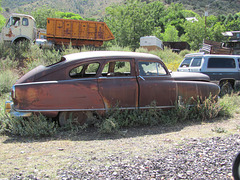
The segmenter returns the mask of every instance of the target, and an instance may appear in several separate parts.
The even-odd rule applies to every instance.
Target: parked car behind
[[[59,62],[46,67],[41,65],[32,70],[19,79],[13,86],[11,95],[13,100],[6,103],[6,111],[11,113],[14,116],[29,116],[33,113],[41,113],[48,117],[58,117],[61,125],[65,123],[71,114],[82,123],[88,119],[94,111],[105,111],[117,105],[121,109],[147,109],[152,107],[148,106],[154,101],[156,104],[156,108],[173,108],[178,100],[186,101],[191,97],[195,98],[199,97],[203,99],[208,98],[210,94],[213,96],[217,96],[219,92],[219,87],[215,84],[210,82],[209,76],[198,73],[170,73],[160,58],[154,55],[142,53],[123,52],[97,51],[95,52],[84,52],[63,56]]]
[[[211,81],[219,85],[221,89],[221,94],[231,93],[234,88],[239,85],[240,75],[240,56],[238,55],[222,55],[210,54],[198,53],[194,53],[192,54],[187,54],[181,63],[178,69],[179,72],[198,72],[203,73],[209,76]]]

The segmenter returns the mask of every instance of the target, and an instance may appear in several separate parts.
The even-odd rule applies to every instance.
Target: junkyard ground
[[[179,124],[172,127],[148,127],[124,129],[119,134],[111,135],[101,135],[93,129],[92,129],[76,134],[70,132],[60,134],[53,138],[47,138],[35,139],[15,137],[3,136],[0,137],[1,146],[0,151],[0,178],[26,178],[31,179],[31,177],[37,179],[49,178],[50,179],[61,179],[57,173],[65,169],[70,169],[81,166],[82,169],[94,171],[94,168],[101,165],[110,166],[112,162],[109,157],[123,157],[122,161],[125,162],[135,157],[140,157],[146,159],[150,159],[155,156],[161,151],[163,152],[167,149],[170,149],[177,146],[182,142],[194,138],[203,138],[229,136],[233,134],[239,134],[240,126],[240,115],[236,115],[234,118],[223,120],[218,120],[213,122],[192,124]]]

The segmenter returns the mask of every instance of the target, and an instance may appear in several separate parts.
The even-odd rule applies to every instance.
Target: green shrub
[[[7,70],[8,69],[17,69],[17,67],[19,63],[16,61],[11,60],[8,55],[6,58],[1,58],[0,61],[0,70],[3,71]]]
[[[98,125],[99,131],[101,133],[106,133],[106,134],[110,133],[117,132],[119,128],[119,126],[114,117],[108,117],[110,118],[106,118],[102,123]]]
[[[25,118],[13,118],[5,116],[5,118],[2,118],[1,121],[1,132],[4,133],[9,133],[12,135],[28,136],[33,137],[51,136],[57,133],[57,128],[55,122],[51,121],[49,121],[42,115],[38,115],[40,116],[33,115],[27,119]]]
[[[191,105],[187,103],[183,105],[178,105],[174,108],[169,110],[164,110],[155,108],[155,103],[153,102],[149,109],[145,110],[121,110],[117,108],[113,108],[107,112],[105,116],[101,119],[98,125],[100,132],[108,133],[115,132],[122,128],[127,127],[147,126],[164,125],[174,125],[177,123],[182,123],[188,121],[194,122],[197,121],[204,121],[208,120],[213,119],[222,114],[223,114],[224,109],[219,103],[215,102],[211,96],[203,102],[200,101],[200,99],[194,101]]]
[[[4,43],[0,43],[0,58],[5,58],[11,54],[11,48],[10,43],[8,44]]]
[[[197,51],[193,51],[185,49],[186,50],[182,50],[179,54],[182,58],[186,55],[192,53],[197,53]]]
[[[16,81],[18,78],[18,77],[17,73],[14,72],[8,69],[9,70],[1,71],[0,72],[0,95],[4,93],[10,92],[12,86]]]
[[[212,129],[212,132],[221,133],[227,133],[227,130],[223,129],[225,128],[219,127],[214,127],[216,128]]]
[[[112,46],[107,48],[106,50],[109,51],[124,51],[131,52],[131,51],[130,47],[122,47],[115,45],[117,46]]]
[[[219,103],[222,108],[221,112],[220,110],[220,114],[221,116],[232,117],[235,113],[239,113],[240,102],[240,98],[238,94],[232,94],[230,95],[226,95],[219,99]]]

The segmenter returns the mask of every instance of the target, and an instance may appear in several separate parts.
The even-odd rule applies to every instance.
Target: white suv
[[[178,71],[183,72],[198,72],[206,74],[209,76],[211,81],[219,85],[221,89],[221,95],[232,92],[233,88],[234,88],[240,84],[240,56],[238,55],[218,55],[210,54],[198,53],[194,53],[192,54],[187,54],[181,63],[178,69]]]

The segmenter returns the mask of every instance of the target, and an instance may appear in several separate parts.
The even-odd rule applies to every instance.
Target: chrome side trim
[[[98,108],[94,109],[55,109],[39,110],[30,110],[32,109],[24,110],[16,109],[16,111],[21,112],[55,112],[72,111],[106,111],[110,109],[111,108]],[[173,108],[176,106],[158,106],[150,107],[152,106],[148,106],[144,107],[116,107],[121,110],[126,110],[143,109],[150,109],[154,108],[161,109]]]

